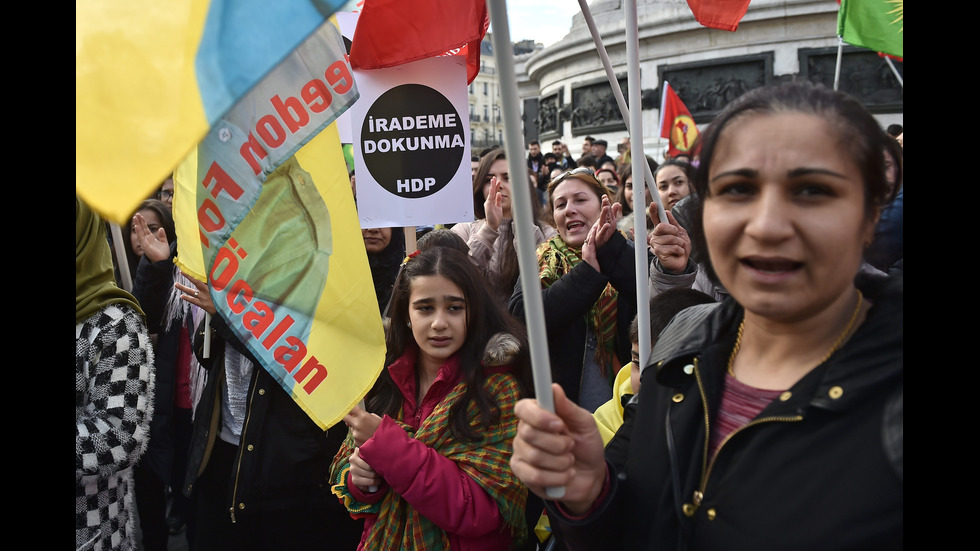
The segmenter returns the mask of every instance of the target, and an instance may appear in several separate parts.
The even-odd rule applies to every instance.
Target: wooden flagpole
[[[411,253],[417,250],[416,227],[412,226],[408,227],[403,227],[404,232],[405,248],[406,254]]]
[[[128,243],[124,243],[119,225],[110,221],[110,231],[112,235],[113,247],[115,250],[116,259],[123,287],[128,292],[132,292],[133,286],[132,277],[125,248],[131,245]]]

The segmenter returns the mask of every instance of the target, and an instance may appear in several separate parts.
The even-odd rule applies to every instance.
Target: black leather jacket
[[[902,549],[903,530],[903,279],[861,275],[855,281],[873,305],[864,323],[841,349],[766,407],[757,417],[724,441],[710,462],[705,449],[723,392],[725,371],[743,309],[733,300],[686,309],[671,322],[656,344],[651,364],[644,369],[639,396],[627,408],[625,424],[605,449],[610,472],[609,492],[585,520],[571,520],[548,502],[551,525],[571,549],[700,550],[781,549],[808,550]]]
[[[569,398],[578,403],[585,360],[588,313],[610,282],[619,294],[617,300],[616,351],[619,362],[609,370],[609,384],[611,388],[619,367],[631,361],[631,344],[628,334],[629,327],[637,312],[635,253],[632,243],[620,232],[615,232],[608,242],[595,253],[602,271],[598,272],[586,262],[580,262],[549,287],[541,290],[546,329],[548,337],[549,357],[553,380],[561,385]],[[520,319],[524,319],[524,296],[519,280],[508,304],[509,311]]]

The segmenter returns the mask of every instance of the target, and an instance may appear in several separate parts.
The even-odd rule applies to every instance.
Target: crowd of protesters
[[[607,141],[586,136],[577,159],[560,139],[545,154],[536,140],[528,143],[527,171],[512,175],[500,145],[472,154],[474,222],[432,225],[406,240],[405,228],[364,228],[362,235],[386,338],[385,369],[362,403],[334,427],[322,431],[261,366],[212,305],[208,285],[176,270],[172,179],[141,205],[124,231],[125,258],[113,258],[105,225],[78,198],[76,213],[76,536],[77,548],[166,550],[169,536],[183,533],[189,549],[559,549],[902,548],[903,531],[902,383],[903,355],[903,129],[896,124],[884,131],[863,106],[847,95],[806,83],[761,86],[728,105],[703,133],[693,154],[648,161],[652,174],[642,211],[635,212],[629,138],[622,138],[615,158],[606,153]],[[525,317],[526,293],[519,276],[513,200],[523,192],[532,206],[535,249],[553,386],[553,410],[543,409],[533,391]],[[649,358],[638,357],[636,245],[646,250],[653,348]],[[125,396],[99,376],[114,369],[127,381]],[[110,339],[123,339],[129,355],[101,353]],[[645,218],[647,242],[634,242],[635,217]],[[121,269],[132,277],[132,294],[122,290]],[[212,353],[202,353],[206,333]]]

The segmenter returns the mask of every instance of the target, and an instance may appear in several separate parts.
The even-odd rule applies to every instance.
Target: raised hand
[[[145,219],[141,213],[137,212],[133,217],[132,224],[132,232],[138,238],[144,254],[150,261],[156,262],[170,258],[170,246],[164,227],[159,227],[155,233],[151,231]]]
[[[665,212],[668,220],[661,223],[655,203],[648,207],[648,213],[655,226],[652,232],[648,234],[647,241],[650,248],[659,260],[663,268],[671,272],[682,272],[687,266],[691,253],[691,240],[686,230],[678,224],[669,210]]]
[[[486,215],[486,222],[489,227],[495,231],[497,231],[503,219],[503,210],[501,204],[501,183],[497,177],[491,177],[489,190],[485,201],[484,208]]]

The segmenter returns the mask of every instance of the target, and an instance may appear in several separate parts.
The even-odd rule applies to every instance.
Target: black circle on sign
[[[431,195],[442,189],[458,171],[465,148],[465,139],[460,116],[452,102],[438,91],[420,84],[403,84],[395,87],[378,97],[368,110],[361,129],[360,147],[365,164],[372,177],[387,191],[404,198],[419,198]]]

